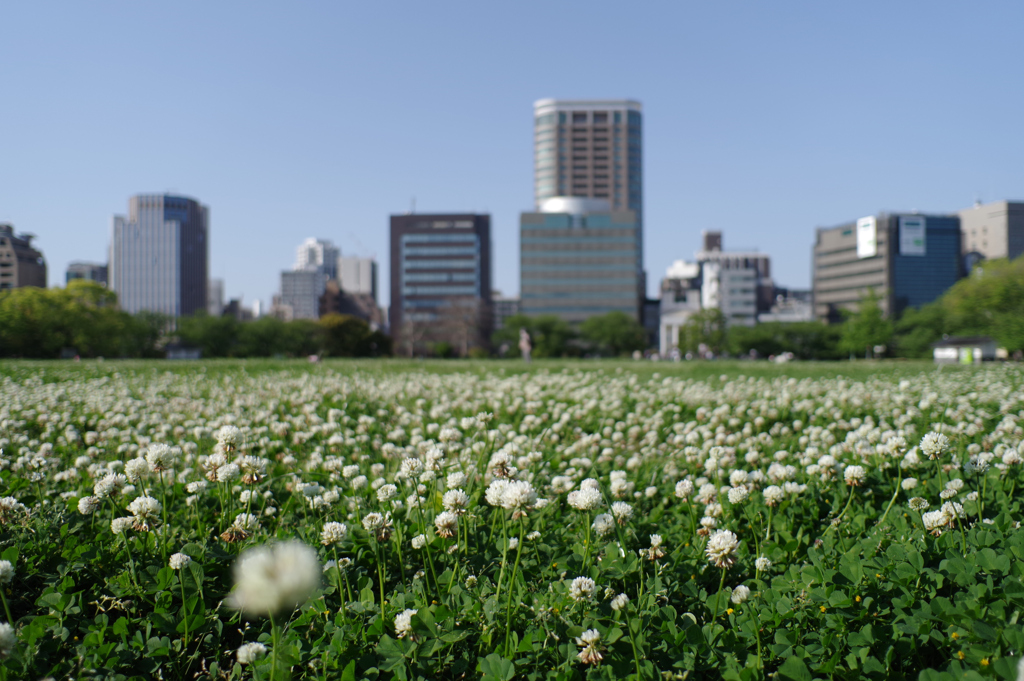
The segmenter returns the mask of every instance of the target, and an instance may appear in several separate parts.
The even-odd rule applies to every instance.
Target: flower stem
[[[506,626],[505,657],[511,657],[511,651],[509,650],[510,632],[511,604],[513,593],[515,589],[517,574],[521,556],[523,543],[525,542],[524,531],[524,524],[522,518],[520,518],[520,527],[519,540],[517,544],[517,549],[516,558],[510,582],[508,593],[506,609]]]

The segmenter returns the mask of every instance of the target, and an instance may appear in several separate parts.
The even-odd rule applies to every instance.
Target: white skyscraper
[[[337,279],[337,262],[341,251],[328,240],[318,239],[310,237],[298,247],[294,271],[304,271],[318,269],[330,279]]]
[[[136,195],[129,200],[129,216],[114,216],[112,225],[109,268],[109,287],[117,293],[121,309],[133,314],[144,310],[158,312],[174,317],[190,315],[208,308],[208,208],[190,198],[167,195]]]

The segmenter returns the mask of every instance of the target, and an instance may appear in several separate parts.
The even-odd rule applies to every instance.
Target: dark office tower
[[[109,264],[109,287],[116,292],[122,309],[132,314],[144,310],[158,312],[174,317],[187,316],[207,309],[208,261],[208,208],[190,198],[167,195],[137,195],[130,199],[128,216],[115,216],[113,220]]]
[[[35,236],[31,234],[16,235],[12,224],[0,223],[0,290],[27,286],[45,288],[47,283],[47,273],[46,262],[41,251],[32,246],[31,241]]]
[[[447,348],[458,355],[466,355],[471,348],[487,348],[492,327],[491,296],[490,215],[456,214],[432,215],[391,215],[391,289],[390,326],[396,354],[421,355]]]
[[[915,213],[887,214],[883,213],[831,228],[818,228],[813,253],[813,302],[816,317],[832,322],[840,321],[842,309],[855,310],[872,289],[880,300],[881,308],[889,318],[896,319],[909,307],[918,307],[934,301],[949,289],[963,274],[961,262],[961,218],[956,215],[927,215]]]

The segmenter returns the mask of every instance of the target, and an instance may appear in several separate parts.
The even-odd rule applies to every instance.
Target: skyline
[[[167,192],[189,196],[210,207],[210,277],[225,279],[225,297],[269,302],[298,245],[308,237],[331,239],[347,255],[375,256],[381,265],[381,303],[388,302],[388,219],[416,203],[417,213],[486,212],[492,216],[494,287],[509,295],[519,291],[518,215],[533,210],[533,103],[539,99],[635,98],[644,108],[644,260],[651,294],[670,264],[699,250],[701,230],[723,231],[726,250],[756,248],[772,257],[778,285],[809,289],[814,230],[885,211],[956,212],[980,200],[1024,199],[1024,171],[1015,117],[1024,99],[1015,77],[1014,31],[1024,9],[1001,3],[979,10],[951,4],[930,5],[926,13],[871,2],[851,8],[798,3],[744,9],[660,4],[631,14],[610,3],[486,7],[456,2],[439,9],[406,5],[401,12],[318,3],[300,7],[231,3],[213,8],[189,1],[169,8],[110,3],[52,11],[30,6],[0,8],[0,22],[11,29],[0,46],[0,93],[8,103],[0,117],[0,220],[31,234],[47,259],[49,284],[62,284],[70,260],[106,262],[112,219],[135,194]],[[575,36],[594,39],[564,41],[567,25]]]

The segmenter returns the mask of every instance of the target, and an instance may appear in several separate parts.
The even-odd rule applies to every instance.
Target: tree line
[[[133,315],[118,309],[116,293],[96,283],[84,280],[73,280],[64,288],[23,287],[0,292],[0,357],[51,358],[66,356],[124,358],[153,358],[165,356],[167,345],[176,344],[199,349],[204,357],[301,357],[315,354],[338,357],[379,356],[391,354],[391,340],[387,335],[371,329],[365,321],[350,315],[330,314],[318,320],[296,320],[287,322],[271,317],[242,322],[230,316],[216,317],[202,314],[174,319],[157,313],[141,312]]]

